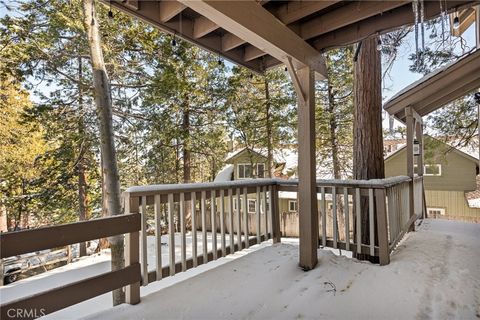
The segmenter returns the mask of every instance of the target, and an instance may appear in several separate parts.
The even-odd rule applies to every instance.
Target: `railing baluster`
[[[269,239],[268,232],[268,223],[267,204],[267,186],[265,186],[262,188],[263,192],[263,204],[262,202],[263,209],[265,228],[265,239]]]
[[[332,208],[333,228],[333,245],[336,250],[337,247],[338,236],[337,223],[337,217],[336,192],[336,187],[332,187]]]
[[[375,211],[374,202],[374,195],[373,190],[371,187],[369,190],[369,231],[370,251],[370,255],[373,256],[375,255],[375,239],[374,220],[374,209]]]
[[[321,187],[322,207],[322,246],[325,247],[326,247],[327,234],[326,229],[326,200],[325,195],[326,197],[325,191],[325,187]]]
[[[241,232],[242,234],[241,227],[241,212],[240,208],[241,204],[240,193],[240,188],[237,188],[236,190],[237,208],[236,213],[237,211],[237,242],[238,250],[242,250],[242,237]]]
[[[222,257],[226,257],[226,245],[225,232],[224,207],[224,197],[225,199],[224,189],[220,189],[220,225],[221,239],[221,243]]]
[[[230,250],[230,254],[234,253],[234,220],[233,201],[232,190],[230,187],[228,190],[229,206],[228,205],[229,222],[229,234]]]
[[[345,186],[343,190],[344,198],[344,211],[345,231],[345,236],[346,250],[349,251],[350,249],[350,235],[349,216],[349,207],[348,194],[348,190]]]
[[[201,194],[201,205],[202,225],[202,240],[203,258],[203,262],[204,264],[208,262],[208,241],[207,237],[206,218],[206,191],[202,191]]]
[[[360,189],[356,187],[355,192],[355,199],[356,205],[355,210],[356,220],[355,218],[356,234],[357,254],[361,254],[362,253],[361,246],[361,197]]]
[[[146,200],[146,196],[142,196],[141,201],[140,211],[141,215],[141,224],[142,228],[141,235],[141,256],[142,278],[142,286],[148,285],[148,268],[147,255],[148,257],[147,248],[147,223]]]
[[[198,264],[197,257],[197,234],[196,203],[196,192],[191,192],[191,208],[192,214],[191,212],[192,236],[192,253],[193,265],[195,268]]]
[[[248,189],[245,187],[243,190],[244,211],[244,223],[245,237],[244,235],[245,241],[245,248],[249,249],[249,227],[248,223],[249,215],[248,210],[249,212],[248,201]]]
[[[180,195],[179,203],[180,209],[180,218],[181,240],[181,255],[182,271],[186,271],[187,267],[186,262],[186,236],[185,215],[185,196],[183,192]]]
[[[162,244],[161,218],[161,205],[160,196],[158,193],[154,198],[155,223],[155,243],[156,265],[156,279],[157,281],[162,279],[162,252],[161,248]]]
[[[212,246],[213,260],[217,260],[217,243],[216,224],[216,207],[215,203],[216,199],[216,192],[215,190],[211,190],[211,226],[212,242]]]
[[[260,200],[261,202],[260,193],[260,187],[257,186],[256,191],[256,205],[255,210],[256,214],[257,232],[257,243],[258,245],[261,241],[261,224],[260,205]]]
[[[175,236],[174,213],[174,198],[172,193],[168,193],[168,209],[169,231],[169,262],[170,276],[176,275],[175,274]]]

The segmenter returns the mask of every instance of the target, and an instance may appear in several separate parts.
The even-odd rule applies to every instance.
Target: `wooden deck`
[[[480,248],[478,244],[480,225],[449,221],[442,221],[425,219],[416,232],[410,233],[393,254],[390,265],[383,267],[334,255],[330,251],[318,250],[319,266],[312,271],[304,272],[294,262],[298,260],[298,246],[287,242],[282,239],[282,243],[265,248],[170,287],[142,297],[142,303],[135,306],[124,305],[87,317],[92,320],[147,319],[250,319],[347,319],[351,318],[366,319],[474,319],[479,312],[480,280],[477,269],[480,264]]]

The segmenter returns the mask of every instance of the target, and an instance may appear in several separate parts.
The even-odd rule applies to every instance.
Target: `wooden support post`
[[[296,83],[295,87],[297,92],[298,102],[298,170],[299,183],[298,185],[299,213],[299,238],[300,260],[299,265],[305,270],[309,270],[314,268],[318,262],[317,253],[319,233],[318,222],[317,194],[316,189],[315,132],[315,110],[314,73],[312,69],[307,66],[297,71],[288,68],[292,79]]]
[[[412,107],[406,107],[405,109],[407,132],[407,174],[411,179],[409,186],[409,196],[408,203],[409,217],[411,217],[415,214],[414,209],[414,180],[413,182],[414,174],[414,157],[413,153],[414,133],[415,120],[413,116],[413,112]],[[410,231],[414,231],[414,225],[413,222],[409,230]]]
[[[271,205],[271,209],[272,233],[272,237],[273,243],[277,243],[281,242],[280,220],[279,203],[278,193],[278,189],[276,185],[274,185],[270,187]]]
[[[134,264],[139,263],[139,233],[138,231],[131,233],[126,235],[125,265],[126,267]],[[131,284],[126,287],[126,302],[132,305],[140,303],[140,281],[135,283]],[[139,197],[130,197],[129,193],[124,193],[125,209],[125,214],[130,214],[135,213],[139,214]]]
[[[378,238],[379,252],[379,261],[380,265],[386,265],[390,263],[389,256],[389,249],[388,234],[387,221],[386,198],[386,193],[385,189],[376,189],[375,192],[376,209],[377,223]]]
[[[419,143],[419,154],[417,158],[417,170],[418,176],[423,177],[424,173],[424,152],[423,129],[423,123],[420,117],[416,122],[415,128],[416,138]],[[422,189],[421,193],[423,193],[418,197],[421,197],[422,201],[422,219],[426,218],[426,209],[425,192],[423,178],[422,179]]]

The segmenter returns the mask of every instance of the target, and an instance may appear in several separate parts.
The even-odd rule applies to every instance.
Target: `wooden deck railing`
[[[400,200],[408,203],[409,192],[398,193],[399,201],[390,200],[392,191],[397,189],[401,186],[406,186],[408,191],[409,177],[403,176],[384,179],[372,180],[317,180],[317,188],[319,204],[319,242],[321,246],[345,250],[377,257],[381,265],[389,264],[389,259],[391,239],[394,239],[397,234],[392,234],[392,228],[389,224],[389,220],[396,220],[408,214],[408,207],[403,206],[395,207],[401,205]],[[366,237],[362,234],[361,217],[362,201],[367,203],[369,219],[368,233]],[[283,191],[297,191],[298,181],[294,180],[277,180],[278,190]],[[404,230],[406,223],[402,224],[398,223],[395,230]],[[344,226],[340,227],[340,220]],[[379,236],[375,241],[375,234]],[[328,202],[330,208],[326,207]]]
[[[140,213],[142,224],[139,252],[135,252],[138,246],[127,246],[127,252],[132,252],[135,256],[139,255],[141,265],[143,286],[153,282],[219,258],[272,238],[276,242],[280,241],[276,181],[271,179],[260,179],[231,182],[191,184],[163,185],[132,187],[125,192],[125,197],[129,214]],[[153,216],[155,238],[154,242],[155,254],[154,269],[150,268],[147,257],[147,216]],[[161,234],[166,234],[168,238],[168,265],[162,266],[162,247]],[[175,247],[175,233],[180,234],[180,258],[177,262]],[[191,237],[191,243],[188,247],[191,251],[190,257],[187,257],[187,229],[189,229]],[[251,209],[249,199],[255,199],[255,207]],[[166,228],[162,229],[162,221],[166,221]],[[255,232],[250,232],[253,223]],[[197,241],[201,234],[201,243]],[[211,236],[211,243],[207,240]],[[177,223],[178,229],[174,228]]]
[[[280,239],[279,191],[297,191],[298,180],[258,179],[217,183],[162,185],[131,187],[124,193],[125,215],[50,227],[0,234],[1,258],[122,234],[126,234],[125,268],[92,277],[1,305],[1,319],[9,318],[8,310],[24,310],[23,318],[33,318],[40,314],[47,314],[121,287],[126,287],[126,302],[134,305],[140,301],[140,286],[171,276],[269,239],[279,243]],[[319,242],[322,246],[343,249],[378,257],[381,265],[388,264],[391,251],[406,232],[417,216],[410,216],[409,188],[414,185],[409,177],[396,177],[387,179],[363,181],[348,180],[344,181],[330,180],[317,180],[317,190],[320,203]],[[362,234],[360,210],[367,205],[369,217],[368,236]],[[168,239],[168,264],[162,261],[162,234]],[[153,234],[154,259],[148,263],[148,232]],[[179,258],[176,257],[175,235],[179,236],[180,248]],[[152,217],[153,226],[149,229],[148,216]],[[191,244],[187,244],[187,235],[191,240]]]
[[[136,215],[121,215],[117,216],[36,229],[4,233],[0,233],[0,259],[4,258],[77,243],[122,234],[128,234],[140,231],[140,217]],[[69,284],[13,301],[0,304],[0,319],[14,318],[31,319],[48,314],[66,307],[125,286],[140,281],[140,263],[131,263],[123,269],[105,273]]]

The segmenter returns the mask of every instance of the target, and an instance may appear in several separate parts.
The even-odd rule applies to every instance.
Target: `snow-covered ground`
[[[89,316],[87,319],[212,319],[353,319],[472,319],[480,317],[480,225],[438,220],[425,220],[415,233],[409,234],[392,257],[391,265],[382,267],[336,255],[328,251],[318,250],[320,261],[318,267],[306,273],[297,267],[299,249],[296,245],[284,243],[267,247],[167,288],[144,296],[141,303],[135,306],[123,305]]]
[[[77,319],[83,317],[90,320],[129,319],[245,319],[262,319],[266,318],[285,319],[329,319],[472,319],[480,317],[480,225],[452,221],[434,220],[425,220],[414,233],[408,234],[392,257],[390,265],[383,267],[337,255],[325,250],[318,250],[319,264],[313,271],[305,272],[298,268],[298,245],[296,240],[282,239],[282,243],[274,245],[268,242],[151,284],[141,289],[142,301],[137,306],[123,305],[111,308],[111,294],[106,294],[47,316],[51,319]],[[46,288],[53,284],[59,272],[63,281],[71,281],[87,273],[90,277],[93,271],[85,268],[93,268],[95,272],[105,272],[110,267],[103,254],[97,259],[105,259],[92,266],[77,267],[66,272],[54,271],[19,282],[17,292],[33,289]],[[5,288],[1,291],[3,303]]]

